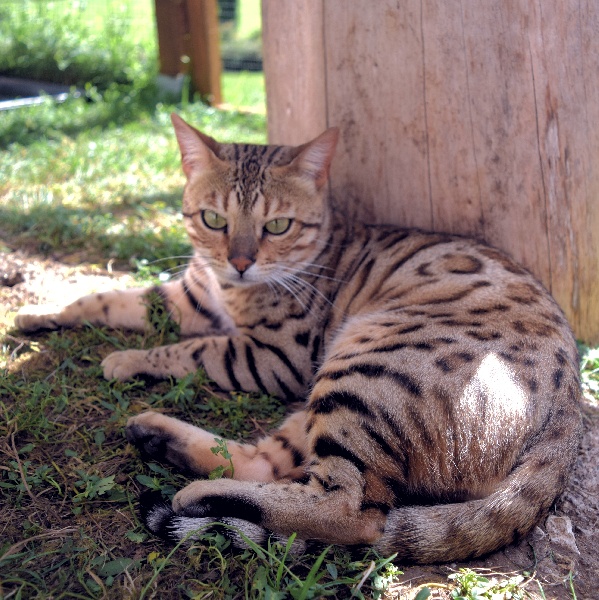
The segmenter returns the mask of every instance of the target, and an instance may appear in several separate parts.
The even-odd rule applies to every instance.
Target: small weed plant
[[[507,580],[496,577],[487,577],[471,569],[463,568],[456,573],[449,575],[449,580],[454,582],[456,587],[452,590],[450,596],[452,600],[524,600],[528,596],[521,586],[526,579],[526,575],[518,575],[511,577]]]

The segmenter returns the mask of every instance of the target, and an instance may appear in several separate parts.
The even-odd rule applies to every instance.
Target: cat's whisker
[[[183,259],[188,261],[192,259],[194,255],[192,254],[190,255],[178,255],[170,256],[152,260],[147,262],[148,265],[151,265],[170,260],[174,260]]]
[[[283,267],[280,271],[283,271],[283,278],[287,281],[294,281],[296,285],[304,289],[307,288],[313,290],[317,294],[324,300],[329,304],[331,304],[330,299],[324,294],[314,285],[297,274],[298,272],[291,269],[287,269]],[[331,278],[323,277],[329,279]]]
[[[177,265],[179,266],[168,268],[169,269],[165,269],[160,273],[165,273],[174,276],[181,274],[179,273],[183,273],[188,269],[188,265]]]
[[[324,275],[301,269],[294,268],[283,265],[278,265],[283,267],[289,273],[299,273],[305,275],[313,276],[314,278],[332,281],[339,283],[344,283],[344,280]]]
[[[326,296],[315,286],[309,282],[306,281],[302,278],[292,273],[288,273],[283,277],[288,281],[294,281],[296,284],[312,290],[326,302],[327,304],[332,305],[331,300]]]
[[[300,297],[295,289],[290,284],[287,280],[283,279],[274,280],[275,285],[278,285],[284,289],[295,298],[295,300],[299,303],[303,310],[307,308],[304,302]]]
[[[268,279],[266,279],[265,282],[270,291],[274,296],[276,301],[279,301],[280,297],[279,291],[274,283]]]
[[[296,291],[304,295],[314,292],[314,295],[320,296],[327,304],[331,304],[330,300],[317,288],[310,283],[306,281],[300,277],[298,277],[293,274],[286,274],[283,278],[289,286],[293,286]]]
[[[276,261],[277,268],[278,267],[286,272],[290,272],[299,273],[321,279],[328,280],[340,283],[344,283],[344,280],[308,270],[303,268],[298,268],[298,264],[300,267],[304,266],[304,263],[289,261]],[[314,267],[320,269],[320,265],[313,263],[305,263],[308,268],[313,266]],[[330,270],[335,270],[331,268]]]
[[[282,264],[288,266],[314,267],[320,270],[324,270],[335,271],[335,268],[324,265],[317,263],[306,261],[279,260],[278,259],[277,264]]]

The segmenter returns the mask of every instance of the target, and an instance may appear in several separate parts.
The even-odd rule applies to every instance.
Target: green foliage
[[[599,348],[591,348],[581,345],[579,349],[581,356],[581,364],[582,382],[583,390],[588,392],[589,396],[596,398],[599,396]]]
[[[65,3],[41,2],[37,0],[21,0],[17,3],[0,3],[0,73],[9,76],[47,81],[81,87],[91,86],[104,89],[121,84],[129,86],[142,80],[147,84],[157,72],[156,47],[149,2],[142,0],[130,0],[126,2],[107,1],[106,12],[101,20],[94,19],[93,3],[81,2]],[[147,33],[143,40],[134,35],[133,15],[141,10],[147,11]]]
[[[452,580],[456,586],[451,592],[450,597],[454,600],[523,600],[528,596],[521,585],[527,578],[522,575],[518,575],[505,580],[500,580],[495,577],[488,578],[471,569],[463,568],[456,573],[449,575],[448,579]]]
[[[157,345],[163,345],[175,343],[179,341],[180,331],[180,327],[178,323],[172,319],[162,296],[154,290],[147,294],[145,299],[147,306],[147,319],[158,339]]]
[[[221,465],[212,470],[209,475],[209,479],[212,480],[222,478],[226,472],[228,477],[234,478],[234,467],[231,453],[228,451],[226,441],[221,438],[213,438],[217,446],[209,448],[214,455],[220,455],[229,462],[229,466],[227,467]]]

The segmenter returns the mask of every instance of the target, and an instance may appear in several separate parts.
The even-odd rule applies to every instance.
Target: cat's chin
[[[227,288],[232,286],[242,288],[247,288],[257,286],[263,284],[264,282],[261,278],[253,276],[249,276],[245,275],[242,278],[238,275],[234,275],[228,274],[224,276],[218,276],[219,283]]]

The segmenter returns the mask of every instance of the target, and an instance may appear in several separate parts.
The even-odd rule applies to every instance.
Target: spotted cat
[[[202,367],[221,389],[270,393],[286,399],[303,399],[306,403],[269,436],[252,444],[227,441],[234,471],[223,457],[213,454],[214,434],[156,412],[144,412],[128,420],[126,436],[148,458],[165,461],[203,477],[220,465],[231,478],[195,481],[177,493],[171,505],[152,498],[143,505],[146,524],[155,533],[176,541],[198,528],[216,527],[215,522],[231,525],[261,543],[271,534],[282,539],[296,531],[298,540],[350,545],[369,544],[386,554],[397,551],[399,562],[428,563],[464,559],[488,553],[525,535],[547,512],[563,490],[577,452],[581,432],[578,357],[573,336],[557,304],[529,273],[498,251],[478,242],[446,234],[354,223],[333,207],[326,194],[328,174],[339,132],[331,128],[310,143],[297,147],[221,144],[172,115],[187,180],[183,198],[183,218],[195,252],[182,278],[149,290],[160,295],[185,338],[179,343],[147,350],[112,352],[103,362],[105,378],[125,380],[140,374],[181,377]],[[146,288],[86,296],[62,309],[26,308],[15,319],[24,331],[77,325],[85,321],[117,328],[146,330]]]

